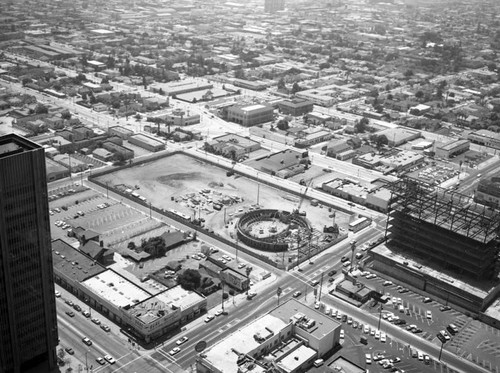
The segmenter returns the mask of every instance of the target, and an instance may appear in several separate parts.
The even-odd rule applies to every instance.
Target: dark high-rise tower
[[[285,1],[283,0],[265,0],[265,5],[264,3],[265,11],[265,12],[269,13],[273,13],[275,12],[284,10],[285,6]]]
[[[13,373],[30,371],[43,373],[51,371],[56,365],[56,355],[55,351],[58,340],[53,274],[46,174],[44,148],[24,138],[14,134],[0,137],[0,373]]]

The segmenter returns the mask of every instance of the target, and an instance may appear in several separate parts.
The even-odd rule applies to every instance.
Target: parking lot
[[[390,298],[388,302],[383,305],[382,316],[382,322],[389,322],[391,313],[406,322],[400,326],[405,329],[410,325],[415,325],[417,330],[415,334],[441,347],[441,341],[437,336],[440,331],[445,330],[450,338],[443,346],[446,350],[471,361],[492,371],[500,368],[500,331],[468,316],[457,310],[444,308],[446,305],[416,293],[396,283],[389,285],[386,280],[378,276],[369,280],[362,276],[359,281],[370,284]],[[370,302],[362,307],[375,315],[380,315],[379,303],[371,308]],[[459,331],[454,335],[445,329],[450,323],[457,326]],[[398,311],[401,304],[404,308],[404,312]],[[426,316],[427,312],[431,313],[431,319]]]

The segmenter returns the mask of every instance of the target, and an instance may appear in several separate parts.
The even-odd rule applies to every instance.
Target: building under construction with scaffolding
[[[465,277],[477,279],[492,279],[497,275],[498,265],[498,236],[500,232],[500,215],[498,211],[479,204],[475,203],[471,197],[455,192],[439,188],[435,189],[410,178],[406,178],[392,184],[392,201],[386,229],[386,242],[388,248],[402,254],[409,253],[414,257],[420,258],[429,266],[437,266]]]

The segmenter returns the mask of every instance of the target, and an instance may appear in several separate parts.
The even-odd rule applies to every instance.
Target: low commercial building
[[[388,140],[388,145],[391,147],[396,147],[401,145],[407,142],[417,139],[421,137],[420,131],[411,130],[406,128],[400,127],[390,128],[376,133],[379,136],[385,136]]]
[[[106,162],[110,161],[113,157],[113,153],[103,148],[96,148],[92,153],[92,154],[95,158],[100,160],[104,162]]]
[[[125,160],[133,159],[134,157],[134,152],[133,150],[123,146],[110,141],[107,141],[102,144],[103,148],[115,154],[117,154]]]
[[[328,141],[335,136],[329,131],[321,128],[312,127],[298,133],[298,138],[295,138],[294,145],[299,148],[304,148],[323,142]]]
[[[121,126],[113,126],[108,129],[108,134],[112,136],[117,136],[125,140],[129,140],[127,139],[135,133],[131,130]]]
[[[228,157],[234,156],[234,159],[238,159],[254,151],[258,150],[261,146],[259,142],[250,139],[245,137],[234,134],[227,134],[215,138],[208,143],[208,146],[215,152]]]
[[[489,206],[498,208],[500,205],[500,177],[493,177],[480,180],[476,191],[474,195],[474,201]]]
[[[198,81],[177,81],[179,82],[160,83],[156,82],[149,85],[149,90],[156,93],[164,94],[170,96],[174,96],[185,93],[203,90],[210,89],[214,86],[210,83],[202,83]]]
[[[309,113],[313,111],[313,102],[305,99],[296,98],[291,100],[285,100],[278,103],[278,106],[281,113],[288,115],[296,116],[300,116]]]
[[[404,150],[388,155],[377,155],[370,153],[364,154],[354,158],[352,163],[369,169],[374,169],[384,173],[385,174],[392,172],[398,172],[407,170],[425,162],[425,156],[421,154]]]
[[[178,328],[206,311],[207,305],[206,298],[193,291],[186,291],[181,286],[176,286],[169,289],[155,281],[155,286],[143,287],[141,281],[133,282],[116,271],[106,268],[84,253],[59,239],[52,242],[52,246],[55,282],[74,294],[81,300],[120,326],[129,333],[142,340],[148,342]]]
[[[471,142],[496,149],[500,149],[500,133],[499,133],[484,129],[469,133],[468,138]]]
[[[165,143],[161,142],[161,141],[151,137],[141,134],[137,134],[129,137],[129,142],[140,147],[152,152],[156,152],[165,149]]]
[[[245,372],[249,371],[263,373],[267,371],[270,363],[280,371],[293,373],[305,371],[312,366],[314,361],[320,357],[324,356],[339,345],[341,324],[318,310],[313,309],[293,298],[273,309],[267,314],[249,323],[227,337],[214,343],[211,347],[200,354],[197,360],[197,372],[202,373]]]
[[[247,127],[256,125],[272,121],[274,117],[274,110],[272,106],[265,105],[261,104],[257,104],[253,105],[241,106],[238,105],[232,106],[226,109],[227,120]]]
[[[435,151],[435,157],[447,159],[463,153],[470,149],[470,141],[466,140],[454,140],[439,146],[436,146]]]
[[[257,164],[254,167],[260,171],[286,179],[304,171],[306,165],[309,161],[307,151],[300,153],[291,149],[287,149],[267,156],[258,160]]]
[[[49,182],[65,178],[66,177],[70,176],[70,173],[68,168],[64,166],[59,163],[54,161],[49,158],[46,158],[46,170],[47,182]]]
[[[237,79],[237,78],[232,80],[233,85],[237,87],[240,87],[246,89],[258,91],[264,90],[268,88],[268,84],[264,82],[260,81],[253,81],[242,79]]]

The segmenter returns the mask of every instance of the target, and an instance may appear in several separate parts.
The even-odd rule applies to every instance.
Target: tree
[[[71,119],[72,115],[69,111],[70,110],[66,110],[61,113],[61,118],[65,120],[67,120]]]
[[[160,236],[156,236],[158,237],[152,237],[147,240],[148,241],[144,240],[141,242],[141,247],[145,252],[150,254],[151,256],[156,258],[164,256],[167,250],[164,239]]]
[[[420,90],[415,93],[415,97],[420,100],[421,99],[424,97],[424,92],[421,90]]]
[[[301,87],[299,86],[297,82],[295,82],[292,87],[292,94],[294,94],[300,91],[301,91]]]
[[[197,270],[193,269],[187,269],[178,275],[178,283],[186,290],[194,290],[198,288],[200,286],[201,282],[201,276],[199,272]]]
[[[127,248],[131,250],[135,250],[136,249],[136,245],[135,242],[131,241],[130,241],[127,246]]]
[[[384,146],[389,144],[387,137],[384,135],[379,135],[381,136],[377,136],[376,141],[376,148],[379,150]]]
[[[361,120],[355,124],[354,129],[359,133],[363,133],[366,131],[369,124],[369,122],[368,118],[364,117]]]
[[[286,130],[289,128],[289,124],[287,120],[283,119],[282,119],[278,121],[277,125],[278,129],[285,131]]]
[[[277,86],[278,90],[281,90],[286,88],[284,79],[285,78],[281,77],[278,82]]]
[[[34,111],[36,115],[37,114],[46,114],[48,113],[48,109],[45,105],[41,104],[37,104]]]

